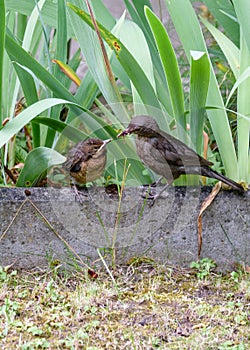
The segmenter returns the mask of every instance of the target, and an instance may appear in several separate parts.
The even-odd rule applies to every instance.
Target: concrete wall
[[[141,199],[141,190],[136,188],[126,189],[122,202],[119,224],[116,226],[117,218],[118,198],[112,198],[101,188],[92,187],[89,191],[89,197],[83,197],[83,206],[76,202],[73,190],[69,188],[58,189],[48,188],[32,188],[28,201],[24,202],[27,198],[22,188],[0,189],[0,230],[2,235],[16,216],[14,221],[0,241],[0,265],[7,265],[14,264],[15,268],[29,269],[47,266],[49,260],[61,260],[65,261],[72,258],[64,244],[56,235],[30,203],[34,203],[40,211],[58,233],[73,247],[83,260],[90,263],[98,259],[97,248],[110,248],[115,237],[117,253],[117,263],[123,263],[135,256],[147,256],[161,262],[186,266],[192,261],[197,260],[197,226],[196,221],[201,201],[208,195],[211,189],[207,188],[201,189],[170,188],[167,192],[165,198],[160,198],[152,208]],[[202,257],[207,257],[215,259],[220,269],[231,269],[236,262],[250,264],[250,221],[249,192],[243,195],[233,192],[224,192],[219,194],[203,216],[203,240]],[[106,254],[109,262],[110,255]]]

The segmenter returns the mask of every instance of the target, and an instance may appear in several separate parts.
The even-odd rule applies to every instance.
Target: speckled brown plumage
[[[106,145],[112,140],[105,140],[105,141],[95,138],[90,138],[76,144],[68,153],[67,158],[63,166],[70,174],[74,181],[74,183],[83,184],[94,181],[102,175],[105,168],[107,155]],[[75,186],[76,195],[78,195],[78,192]]]

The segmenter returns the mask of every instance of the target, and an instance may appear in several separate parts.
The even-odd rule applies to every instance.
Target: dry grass
[[[116,282],[115,286],[107,273],[101,271],[95,280],[86,274],[78,273],[61,276],[57,269],[37,274],[0,271],[0,349],[9,349],[138,349],[250,349],[249,325],[250,321],[250,275],[240,270],[223,276],[215,274],[201,266],[197,270],[160,266],[144,261],[139,264],[116,268],[112,273]]]

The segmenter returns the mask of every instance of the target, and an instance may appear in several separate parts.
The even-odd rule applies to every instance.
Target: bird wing
[[[165,160],[169,163],[177,166],[181,166],[184,164],[187,166],[195,166],[199,163],[202,167],[204,165],[209,166],[214,164],[205,159],[199,155],[193,150],[185,144],[171,135],[161,132],[157,137],[153,138],[152,142],[154,147],[162,154]]]
[[[67,159],[63,165],[65,169],[69,171],[76,172],[80,170],[81,168],[81,162],[82,162],[86,161],[92,157],[92,155],[84,150],[84,147],[80,147],[82,146],[78,144],[72,148],[69,152],[67,158]]]

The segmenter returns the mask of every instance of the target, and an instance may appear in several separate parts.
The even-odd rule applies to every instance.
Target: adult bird
[[[136,147],[138,155],[144,164],[158,174],[167,179],[168,183],[160,192],[152,198],[154,200],[176,179],[183,174],[195,174],[219,180],[232,187],[232,188],[243,192],[244,188],[239,184],[210,168],[213,164],[213,163],[203,158],[192,149],[182,142],[174,137],[162,131],[159,127],[156,121],[151,116],[141,115],[132,118],[127,128],[117,136],[119,137],[131,134],[136,134]]]
[[[76,144],[68,153],[66,161],[63,164],[64,169],[68,171],[73,180],[73,184],[76,196],[81,201],[78,190],[77,191],[76,183],[81,184],[85,184],[94,181],[99,178],[102,174],[105,168],[107,155],[107,151],[106,146],[112,139],[102,140],[95,138],[90,138]]]

